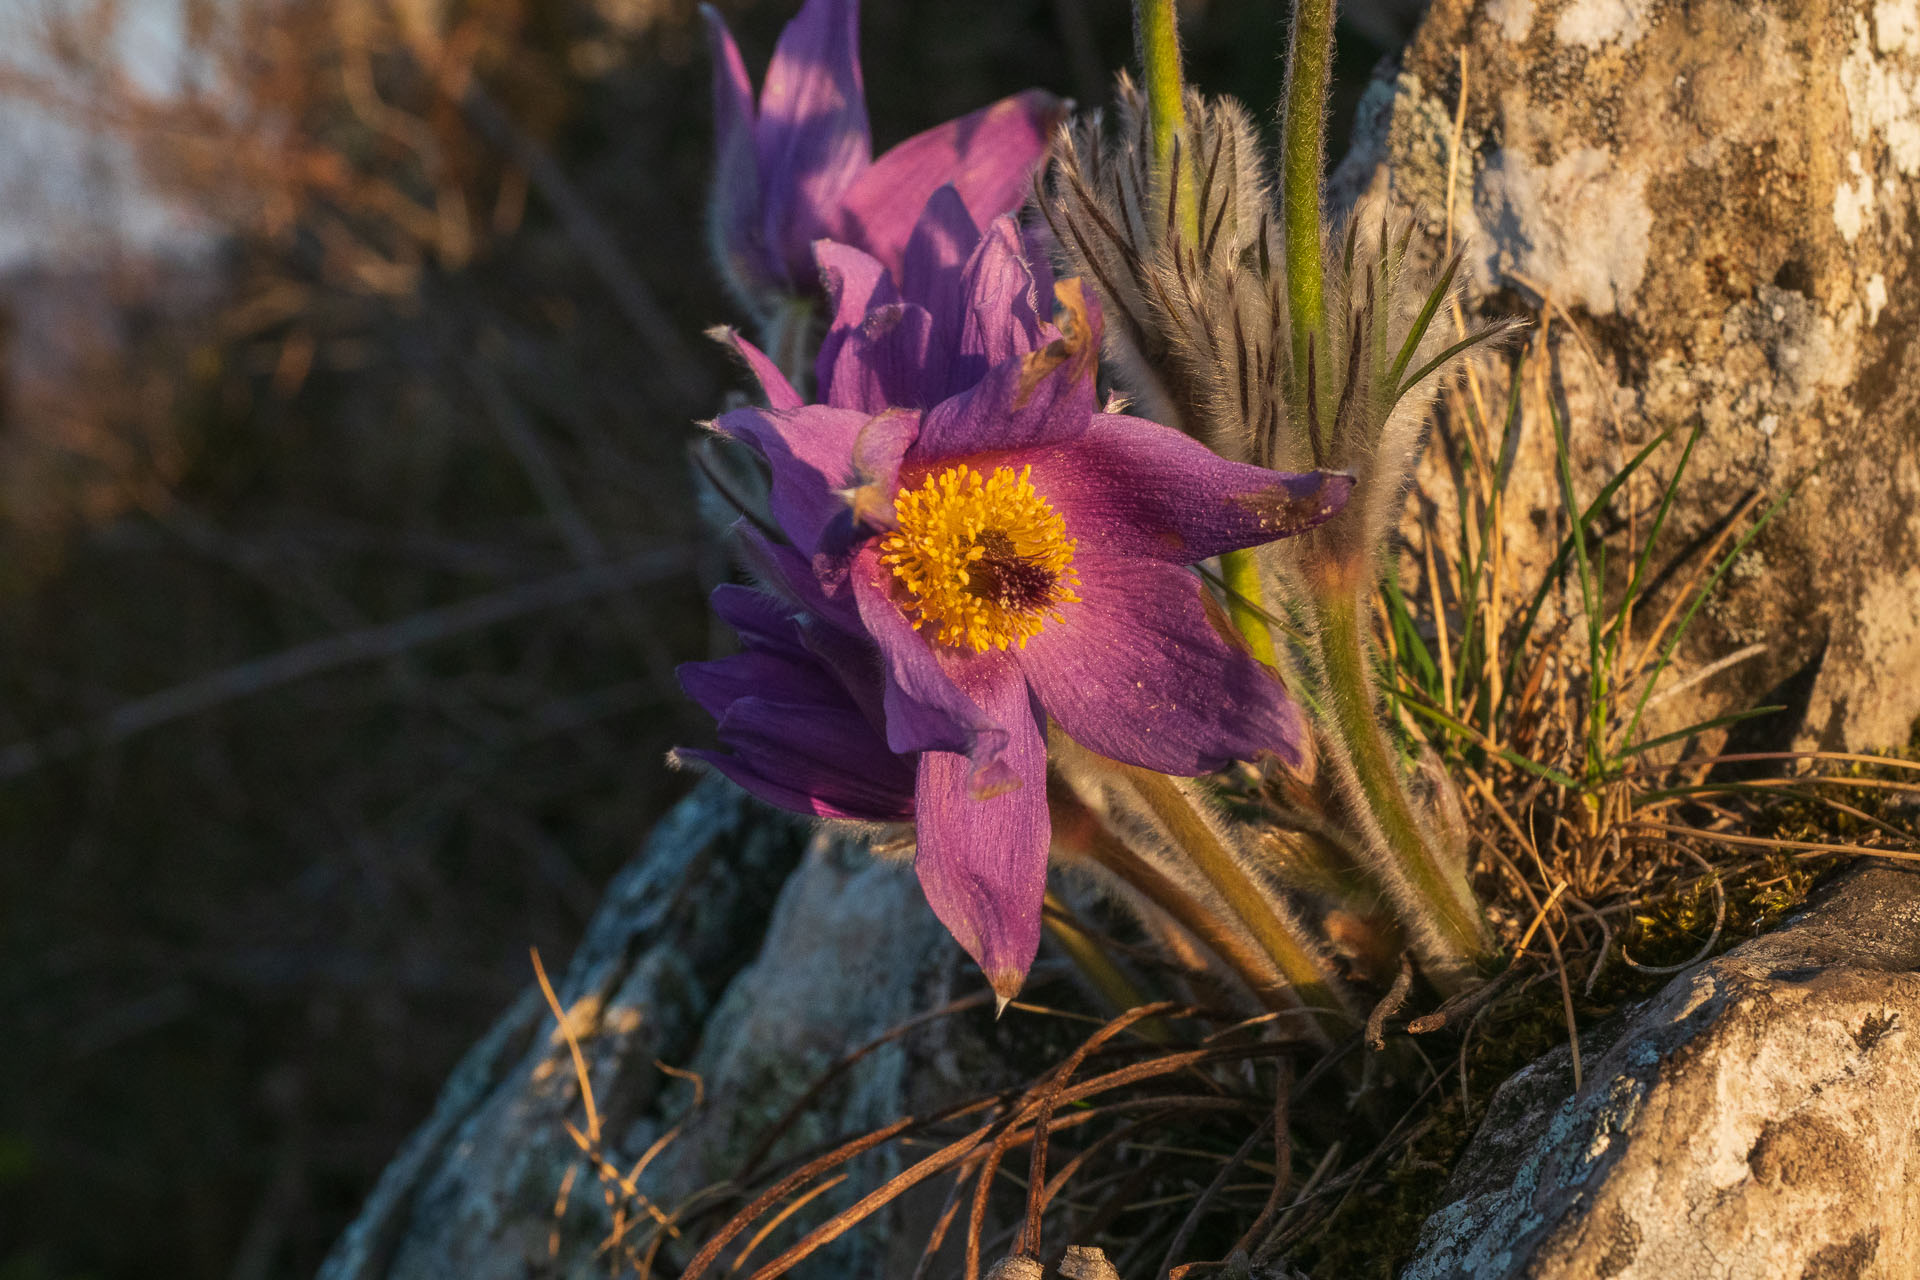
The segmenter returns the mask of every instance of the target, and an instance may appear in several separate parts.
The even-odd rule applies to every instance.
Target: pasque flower
[[[844,244],[818,247],[834,319],[815,370],[825,403],[806,404],[763,354],[736,338],[770,405],[726,413],[715,427],[757,449],[770,466],[770,514],[790,546],[755,543],[775,582],[829,634],[857,634],[874,664],[868,694],[838,680],[807,705],[832,705],[834,726],[852,726],[846,707],[859,702],[891,754],[912,759],[917,872],[931,906],[1005,998],[1018,989],[1037,949],[1049,840],[1045,779],[1048,722],[1095,753],[1161,773],[1195,776],[1266,751],[1297,762],[1304,734],[1299,712],[1275,675],[1240,648],[1191,565],[1220,553],[1302,532],[1339,510],[1351,480],[1329,473],[1288,474],[1223,459],[1174,429],[1099,408],[1094,384],[1102,318],[1075,279],[1058,284],[1058,323],[1041,315],[1040,286],[1010,217],[978,231],[959,193],[938,191],[903,248],[899,272]],[[897,818],[892,789],[872,808],[817,767],[822,745],[795,713],[746,710],[745,660],[692,669],[710,695],[729,679],[738,699],[703,698],[738,735],[750,719],[763,731],[730,772],[765,798],[805,812]],[[765,640],[748,654],[784,690],[832,665],[802,662],[785,640],[776,677]],[[865,772],[870,742],[844,756]],[[790,709],[801,697],[760,695]]]
[[[896,269],[915,220],[933,191],[951,183],[979,223],[1018,207],[1066,105],[1043,90],[1023,92],[909,138],[874,161],[857,47],[858,0],[809,0],[782,33],[757,102],[740,53],[718,12],[705,8],[715,69],[714,103],[717,162],[710,214],[714,248],[731,287],[757,314],[768,312],[770,298],[819,294],[812,243],[823,236],[857,246]]]
[[[781,807],[819,817],[897,822],[912,817],[915,776],[912,761],[888,749],[881,718],[879,654],[865,637],[834,625],[823,602],[821,612],[807,612],[781,597],[726,583],[711,598],[716,614],[742,636],[743,652],[719,660],[685,665],[679,670],[684,689],[716,719],[723,751],[680,749],[675,756],[705,762],[749,791]],[[741,537],[755,540],[757,557],[771,565],[785,550],[744,529]]]

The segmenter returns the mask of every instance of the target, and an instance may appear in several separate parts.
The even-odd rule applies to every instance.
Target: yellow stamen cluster
[[[1064,521],[1030,483],[1030,468],[997,467],[989,478],[963,464],[927,477],[920,489],[901,488],[893,506],[898,528],[881,542],[881,560],[893,573],[904,593],[899,602],[917,631],[930,626],[938,643],[979,652],[1024,645],[1049,620],[1062,621],[1056,605],[1080,601],[1072,589],[1079,582],[1072,563],[1076,542],[1066,537]]]

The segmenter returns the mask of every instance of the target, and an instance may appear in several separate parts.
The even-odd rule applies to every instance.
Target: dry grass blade
[[[984,1127],[974,1133],[952,1143],[934,1155],[926,1157],[817,1228],[767,1265],[752,1273],[751,1280],[770,1280],[784,1274],[799,1262],[833,1241],[854,1225],[927,1178],[958,1163],[988,1138],[992,1128]],[[705,1268],[689,1268],[686,1280],[694,1280]],[[706,1249],[701,1256],[710,1260]]]
[[[1251,1132],[1202,1193],[1194,1199],[1186,1216],[1172,1238],[1158,1273],[1162,1280],[1168,1280],[1179,1256],[1187,1246],[1199,1224],[1231,1177],[1245,1162],[1256,1144],[1264,1138],[1275,1121],[1270,1117]]]
[[[1138,1007],[1120,1015],[1081,1045],[1047,1084],[1035,1118],[1029,1170],[1029,1197],[1026,1221],[1018,1251],[1029,1256],[1038,1256],[1042,1246],[1042,1217],[1045,1203],[1046,1163],[1049,1126],[1063,1090],[1089,1056],[1131,1026],[1176,1008],[1175,1002],[1167,1001]]]
[[[1291,1116],[1292,1070],[1290,1060],[1283,1059],[1277,1064],[1271,1130],[1274,1136],[1274,1177],[1268,1196],[1259,1213],[1238,1240],[1230,1253],[1230,1257],[1250,1254],[1255,1245],[1263,1236],[1279,1211],[1291,1176],[1292,1151],[1289,1127]]]
[[[744,1244],[731,1263],[729,1274],[737,1273],[744,1265],[748,1257],[776,1230],[813,1200],[846,1182],[851,1175],[840,1173],[819,1183],[794,1199],[767,1220],[755,1234]]]
[[[831,1083],[870,1054],[921,1026],[989,1003],[995,997],[988,991],[965,997],[907,1019],[844,1056],[823,1071],[792,1105],[766,1130],[742,1163],[737,1179],[747,1181],[762,1166],[771,1152]]]
[[[1110,1092],[1212,1063],[1224,1064],[1292,1053],[1291,1045],[1261,1044],[1156,1054],[1140,1062],[1119,1066],[1069,1088],[1063,1079],[1050,1078],[1046,1091],[1031,1091],[1002,1116],[939,1148],[812,1231],[752,1274],[754,1280],[771,1280],[822,1248],[920,1182],[953,1166],[980,1161],[984,1166],[975,1176],[987,1182],[994,1156],[1034,1140],[1037,1121],[1045,1111],[1049,1133],[1140,1109],[1244,1113],[1249,1105],[1232,1097],[1137,1098],[1081,1108],[1076,1105]],[[819,1175],[876,1146],[945,1117],[954,1118],[980,1109],[982,1102],[962,1104],[925,1120],[906,1118],[837,1147],[795,1169],[759,1195],[720,1229],[689,1265],[682,1280],[695,1280],[710,1269],[721,1251],[784,1197]],[[1192,1016],[1196,1009],[1164,1003],[1140,1008],[1106,1026],[1082,1049],[1089,1058],[1130,1023],[1147,1016]],[[1059,1119],[1058,1108],[1075,1105],[1072,1115]],[[996,1145],[987,1152],[979,1150],[991,1140]]]
[[[696,1280],[708,1270],[724,1248],[747,1229],[760,1215],[794,1189],[803,1185],[819,1174],[893,1138],[915,1126],[917,1120],[909,1115],[853,1140],[802,1165],[769,1187],[725,1224],[696,1255],[680,1280]]]
[[[547,975],[537,948],[530,948],[530,956],[540,989],[557,1023],[571,1056],[587,1122],[587,1140],[597,1146],[600,1136],[600,1124],[587,1065],[571,1020],[561,1005]]]
[[[1622,819],[1623,826],[1732,845],[1767,848],[1804,855],[1826,854],[1874,857],[1908,861],[1920,861],[1920,852],[1908,851],[1846,843],[1801,841],[1739,835],[1731,832],[1701,829],[1634,818]]]
[[[911,1280],[923,1280],[932,1266],[958,1213],[970,1171],[964,1165],[956,1174],[940,1214],[922,1250],[921,1256],[915,1267]]]

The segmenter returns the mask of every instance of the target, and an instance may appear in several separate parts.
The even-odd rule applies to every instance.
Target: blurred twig
[[[626,255],[548,151],[516,124],[478,83],[468,85],[460,107],[479,132],[511,156],[554,211],[568,235],[648,349],[648,362],[680,399],[693,403],[711,398],[712,388],[700,373],[701,367],[669,314],[655,298]]]
[[[341,667],[394,656],[462,634],[482,630],[519,617],[607,595],[690,571],[691,552],[679,548],[646,552],[621,561],[589,567],[411,615],[403,619],[330,636],[226,668],[122,705],[89,725],[64,728],[35,741],[22,742],[0,750],[0,781],[22,776],[47,763],[121,741],[152,728]]]

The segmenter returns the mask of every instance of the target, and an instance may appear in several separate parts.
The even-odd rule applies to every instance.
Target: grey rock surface
[[[767,811],[721,780],[708,780],[671,812],[611,888],[556,993],[586,1060],[608,1160],[625,1171],[664,1138],[635,1188],[653,1204],[670,1208],[737,1171],[763,1133],[837,1061],[915,1014],[986,989],[926,907],[910,868],[877,860],[856,842]],[[451,1276],[480,1280],[607,1274],[611,1218],[600,1182],[565,1128],[586,1126],[570,1052],[538,990],[529,989],[455,1070],[433,1114],[398,1155],[321,1270],[322,1280],[416,1280]],[[993,1081],[992,1008],[983,998],[966,1013],[876,1048],[819,1094],[769,1158],[867,1129]],[[897,1236],[912,1268],[921,1233],[879,1231],[848,1236],[794,1273],[803,1276],[890,1275],[899,1263],[881,1242]],[[842,1199],[889,1174],[888,1155],[876,1154],[854,1169]],[[702,1106],[687,1078],[662,1072],[656,1062],[699,1076]],[[897,1212],[925,1210],[909,1200]]]
[[[989,989],[928,908],[910,865],[879,860],[858,841],[822,836],[815,839],[783,889],[753,963],[737,975],[705,1022],[698,1052],[688,1066],[702,1078],[706,1101],[642,1179],[642,1190],[669,1205],[736,1174],[772,1124],[783,1119],[828,1069],[916,1018],[971,995],[973,1002],[951,1019],[933,1019],[870,1050],[803,1107],[770,1159],[873,1130],[1004,1081],[1007,1070],[991,1043],[995,1024]],[[938,1207],[917,1196],[891,1206],[862,1230],[850,1233],[792,1273],[800,1277],[906,1276],[914,1270]],[[901,1152],[890,1146],[856,1161],[845,1184],[815,1203],[816,1217],[844,1207],[902,1169]],[[658,1117],[635,1128],[623,1145],[642,1151],[661,1128],[685,1113],[691,1090],[683,1085],[664,1101]]]
[[[1914,242],[1920,173],[1920,0],[1437,0],[1400,64],[1379,76],[1360,108],[1355,147],[1335,176],[1335,193],[1346,201],[1386,193],[1421,217],[1437,246],[1448,228],[1468,251],[1470,299],[1490,315],[1549,307],[1550,377],[1528,393],[1507,518],[1526,568],[1539,569],[1563,535],[1545,396],[1559,398],[1570,422],[1579,491],[1589,496],[1659,431],[1704,426],[1668,549],[1714,533],[1748,497],[1803,486],[1772,528],[1742,556],[1691,637],[1684,665],[1697,667],[1752,644],[1765,651],[1668,707],[1669,721],[1767,701],[1792,707],[1768,732],[1828,749],[1903,744],[1920,706],[1920,262]],[[1672,447],[1614,509],[1646,520],[1679,451]],[[1443,522],[1454,509],[1443,472],[1431,464],[1422,479]],[[1452,140],[1465,56],[1466,114],[1457,153]]]
[[[1446,1205],[1429,1219],[1403,1280],[1902,1280],[1920,1270],[1920,873],[1878,865],[1856,869],[1794,921],[1681,975],[1586,1050],[1584,1088],[1572,1091],[1570,1054],[1562,1047],[1512,1078],[1495,1094],[1487,1118],[1452,1176]]]
[[[786,875],[799,859],[807,837],[799,825],[773,817],[722,782],[710,779],[672,811],[610,888],[556,992],[584,1049],[597,1104],[611,1133],[650,1113],[669,1078],[652,1064],[682,1062],[693,1054],[705,1017],[752,954],[738,939],[758,937]],[[548,1250],[557,1190],[579,1153],[563,1126],[584,1119],[568,1050],[537,990],[529,989],[455,1070],[428,1121],[407,1141],[321,1269],[322,1280],[370,1280],[374,1277],[504,1277],[571,1273]],[[581,1242],[569,1233],[562,1248],[580,1252]]]

